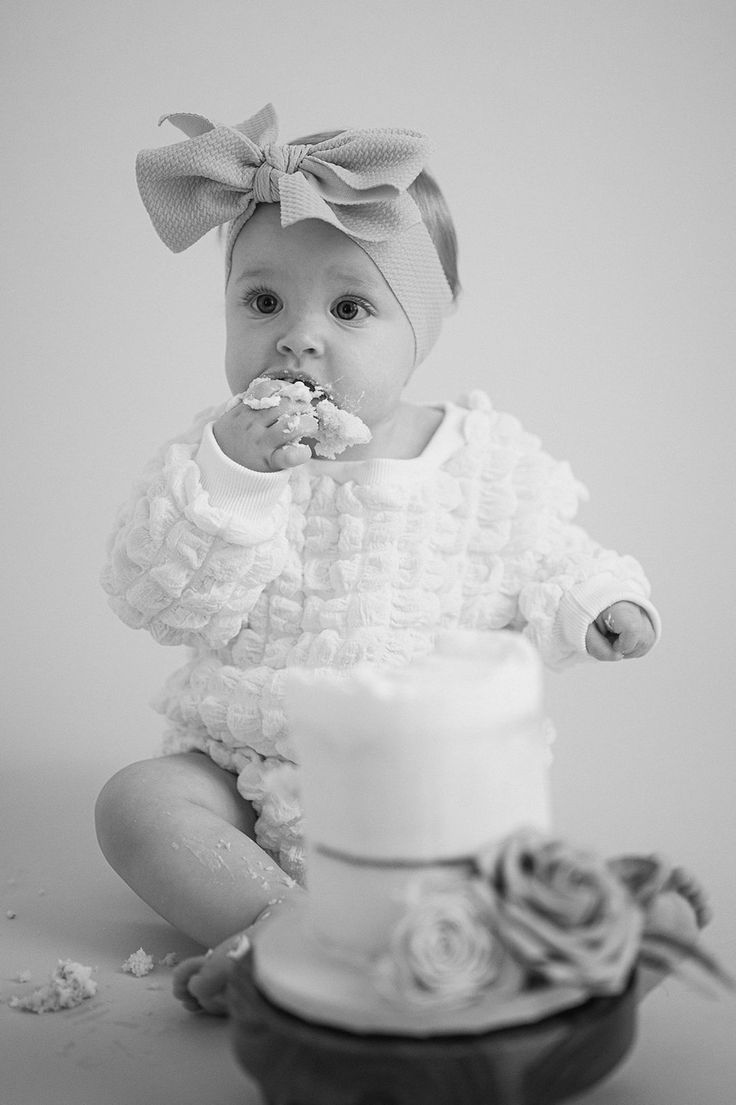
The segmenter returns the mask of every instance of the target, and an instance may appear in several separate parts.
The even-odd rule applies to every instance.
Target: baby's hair
[[[421,171],[407,190],[417,205],[428,232],[433,242],[452,293],[453,299],[457,300],[461,289],[458,272],[458,248],[456,231],[446,200],[434,177],[426,169]],[[344,132],[337,130],[315,133],[292,140],[291,144],[297,145],[315,144],[333,138]]]

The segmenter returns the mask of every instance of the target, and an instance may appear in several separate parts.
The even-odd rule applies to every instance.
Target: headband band
[[[154,227],[164,243],[175,253],[186,249],[214,227],[229,222],[226,250],[226,270],[229,277],[233,245],[240,231],[260,203],[279,203],[282,227],[315,217],[341,230],[369,256],[384,277],[407,316],[415,336],[415,364],[423,360],[439,334],[442,318],[450,311],[452,295],[435,248],[415,202],[406,190],[422,169],[427,153],[427,140],[415,131],[393,129],[349,130],[321,143],[302,145],[277,144],[277,119],[270,103],[250,119],[234,127],[218,125],[199,115],[173,114],[162,116],[186,134],[189,140],[165,147],[140,151],[136,164],[138,188]]]

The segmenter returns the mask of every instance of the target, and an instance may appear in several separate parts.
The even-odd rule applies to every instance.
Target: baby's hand
[[[651,622],[645,611],[634,603],[626,601],[619,601],[602,611],[588,628],[586,636],[586,649],[591,656],[602,661],[613,661],[644,656],[652,647],[655,641],[655,633]]]
[[[310,428],[309,421],[313,422],[309,414],[295,421],[293,427],[286,429],[284,421],[284,405],[262,409],[254,409],[238,401],[214,423],[213,432],[218,445],[224,454],[240,465],[254,471],[265,472],[278,471],[301,465],[310,459],[312,454],[308,445],[299,442],[299,438]]]

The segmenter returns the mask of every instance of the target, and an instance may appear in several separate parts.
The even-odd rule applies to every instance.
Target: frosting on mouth
[[[367,443],[371,438],[371,432],[359,417],[344,410],[336,405],[327,391],[308,377],[285,369],[278,377],[267,374],[254,379],[246,390],[233,398],[228,405],[229,410],[239,401],[252,409],[283,408],[276,422],[286,434],[291,435],[298,430],[298,437],[292,440],[295,445],[306,438],[315,455],[331,460],[350,446]]]
[[[280,368],[273,371],[266,371],[259,379],[263,379],[272,380],[277,382],[298,383],[302,383],[313,392],[318,393],[334,401],[331,393],[322,385],[318,384],[308,374],[295,369],[282,369]]]

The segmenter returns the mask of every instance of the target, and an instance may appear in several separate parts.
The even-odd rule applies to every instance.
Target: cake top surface
[[[406,665],[395,666],[360,663],[346,671],[293,669],[286,675],[287,703],[303,717],[303,711],[340,709],[341,703],[353,710],[357,701],[370,702],[374,709],[388,708],[399,710],[414,708],[421,704],[445,711],[448,706],[466,716],[475,708],[508,715],[531,712],[540,706],[542,691],[541,660],[531,643],[517,633],[509,631],[483,632],[456,630],[440,634],[433,652]]]

